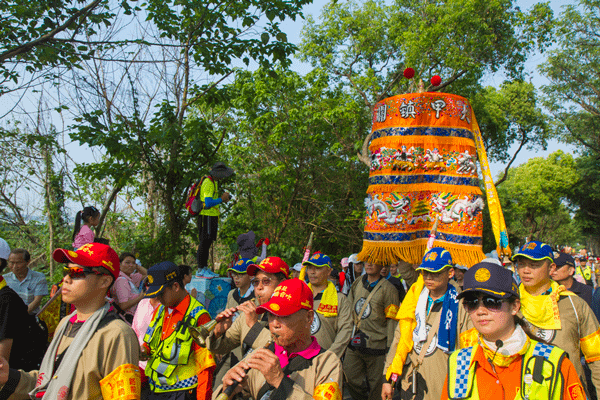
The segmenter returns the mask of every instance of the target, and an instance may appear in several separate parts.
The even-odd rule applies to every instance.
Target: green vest
[[[553,400],[562,400],[564,380],[559,370],[566,353],[557,347],[531,340],[529,348],[523,357],[521,373],[521,384],[519,393],[514,400],[530,399],[540,400],[544,399]],[[448,396],[450,400],[479,399],[478,390],[475,375],[477,363],[470,363],[479,346],[477,343],[475,346],[466,348],[453,352],[449,358],[448,381]]]
[[[200,199],[204,205],[205,203],[205,198],[208,197],[212,198],[216,198],[218,191],[218,185],[217,181],[207,177],[202,183],[200,193]],[[207,209],[206,206],[201,210],[200,215],[213,216],[219,216],[220,212],[219,204]]]
[[[191,358],[193,339],[187,326],[197,326],[198,318],[207,312],[203,305],[192,297],[190,297],[190,304],[183,318],[171,335],[164,340],[161,340],[165,313],[165,307],[161,305],[155,317],[151,322],[144,337],[144,342],[148,344],[151,350],[151,355],[144,372],[148,376],[150,387],[153,392],[166,392],[193,389],[198,383],[195,360]]]

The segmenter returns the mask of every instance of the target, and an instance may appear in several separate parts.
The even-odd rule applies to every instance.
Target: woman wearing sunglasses
[[[562,349],[534,340],[534,336],[523,329],[522,322],[517,316],[520,306],[518,289],[510,271],[494,263],[482,262],[471,267],[464,275],[464,291],[457,296],[462,299],[462,303],[478,333],[478,340],[474,346],[455,351],[449,358],[449,368],[441,399],[585,399],[585,394],[573,365]]]

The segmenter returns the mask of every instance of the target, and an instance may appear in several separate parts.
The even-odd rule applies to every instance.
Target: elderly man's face
[[[269,313],[269,328],[272,334],[277,335],[276,342],[279,345],[283,347],[294,347],[297,343],[301,343],[308,336],[310,336],[310,331],[315,311],[302,309],[291,315],[287,316],[279,316]]]
[[[10,253],[8,260],[8,265],[10,270],[16,275],[26,275],[28,267],[28,262],[24,260],[24,255],[21,253]]]
[[[267,273],[260,270],[255,273],[257,274],[251,280],[254,287],[254,292],[259,304],[264,304],[269,300],[273,293],[275,289],[281,282],[275,274]]]

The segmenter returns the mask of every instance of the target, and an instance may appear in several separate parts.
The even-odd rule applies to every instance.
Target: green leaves
[[[493,87],[487,87],[472,97],[472,103],[488,152],[488,156],[491,160],[502,161],[509,161],[509,149],[512,144],[516,143],[527,149],[540,148],[546,148],[548,139],[550,135],[550,130],[547,116],[541,110],[537,93],[533,85],[522,81],[518,80],[511,82],[507,81],[502,84],[499,90]]]
[[[574,157],[559,150],[546,158],[532,158],[526,163],[510,170],[508,180],[497,188],[501,201],[503,210],[509,229],[509,236],[522,243],[525,238],[547,241],[554,244],[564,244],[557,241],[558,236],[554,236],[558,231],[570,229],[565,223],[565,219],[559,216],[567,215],[566,224],[570,221],[567,199],[570,195],[571,191],[580,181],[580,174],[577,170]]]
[[[252,229],[268,237],[281,249],[305,243],[311,231],[315,231],[318,248],[331,256],[346,255],[350,248],[359,249],[363,214],[353,212],[361,209],[367,182],[367,172],[356,164],[354,146],[364,129],[355,111],[360,108],[351,97],[331,84],[326,73],[316,70],[304,77],[292,72],[278,69],[276,79],[266,71],[240,72],[230,90],[234,106],[228,120],[231,134],[226,141],[226,152],[236,172],[237,197],[235,209],[229,214],[221,229],[222,235],[233,240],[240,233]]]
[[[503,69],[513,78],[521,77],[525,57],[535,44],[534,38],[527,30],[525,14],[515,7],[512,1],[502,0],[446,0],[433,3],[429,2],[398,0],[391,3],[376,1],[350,1],[342,3],[332,1],[324,7],[320,24],[309,18],[303,30],[303,41],[301,47],[302,59],[323,68],[362,97],[371,106],[382,98],[416,89],[408,87],[410,83],[401,76],[405,67],[413,67],[417,73],[414,82],[422,79],[428,85],[429,78],[436,74],[440,75],[445,83],[453,83],[442,90],[467,96],[481,79],[484,73],[493,72]]]
[[[550,51],[546,62],[540,66],[540,70],[551,82],[542,88],[546,96],[544,105],[553,113],[555,132],[562,140],[600,154],[600,96],[598,90],[600,86],[600,39],[598,35],[600,28],[600,2],[593,0],[581,0],[577,6],[571,5],[566,7],[554,26],[558,41],[557,49]]]
[[[261,34],[261,40],[264,45],[265,45],[269,42],[269,38],[270,38],[268,33],[265,32]]]

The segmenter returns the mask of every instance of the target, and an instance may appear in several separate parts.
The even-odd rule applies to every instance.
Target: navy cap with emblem
[[[154,265],[148,269],[148,275],[147,280],[149,285],[147,289],[145,297],[148,298],[153,298],[160,294],[165,289],[165,285],[176,280],[179,274],[179,267],[174,263],[170,261],[164,261]]]
[[[511,271],[497,264],[489,262],[481,262],[474,265],[467,270],[464,275],[464,283],[463,290],[456,298],[463,298],[467,293],[478,292],[482,292],[498,298],[505,299],[514,296],[519,297],[518,287],[513,280]]]
[[[561,252],[554,260],[557,267],[558,268],[559,268],[565,265],[575,266],[575,259],[570,255],[566,253]]]

